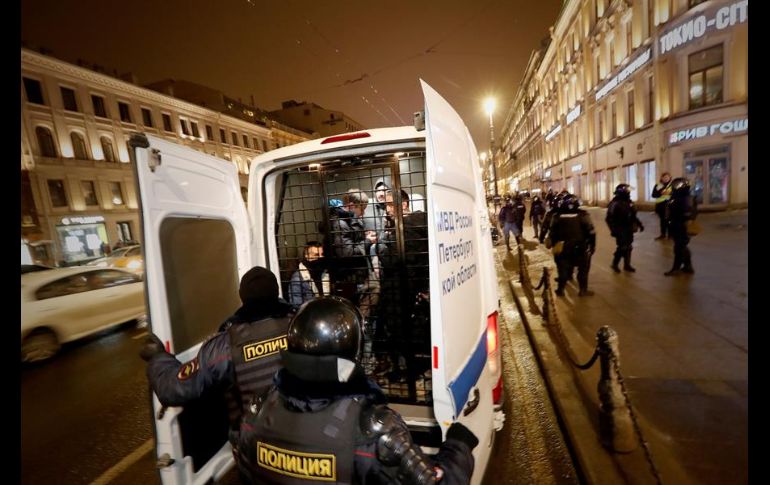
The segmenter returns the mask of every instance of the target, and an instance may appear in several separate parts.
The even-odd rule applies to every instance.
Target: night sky
[[[532,50],[548,35],[548,29],[556,20],[562,0],[442,0],[420,1],[390,0],[285,1],[235,0],[139,0],[118,2],[102,0],[22,0],[21,5],[21,39],[29,47],[46,47],[53,56],[74,64],[78,58],[122,72],[133,72],[141,85],[168,78],[183,79],[219,89],[227,95],[248,103],[252,94],[257,106],[266,110],[279,109],[282,100],[312,101],[328,109],[341,110],[368,128],[412,124],[412,113],[423,108],[418,78],[423,78],[453,105],[466,122],[480,151],[489,147],[488,119],[481,106],[484,98],[493,94],[499,102],[494,118],[497,139]]]

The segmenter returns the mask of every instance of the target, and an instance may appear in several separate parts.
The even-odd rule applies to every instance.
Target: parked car
[[[115,261],[124,256],[130,250],[134,248],[138,248],[138,245],[132,245],[130,246],[126,246],[115,249],[107,256],[106,256],[92,260],[86,263],[85,266],[112,267]]]
[[[97,268],[81,266],[28,273],[21,276],[21,361],[26,362],[42,361],[51,358],[59,351],[61,344],[81,338],[130,320],[141,318],[145,315],[144,287],[141,276],[123,270],[108,268]]]
[[[51,270],[56,268],[48,266],[37,264],[21,264],[21,274],[25,274],[34,272]]]
[[[116,268],[125,269],[132,272],[141,274],[144,270],[144,264],[141,246],[132,246],[122,256],[115,258],[109,263],[109,267]]]

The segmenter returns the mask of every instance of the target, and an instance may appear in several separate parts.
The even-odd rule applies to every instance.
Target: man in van
[[[475,466],[472,451],[478,444],[478,438],[460,422],[452,423],[435,458],[426,457],[414,442],[402,418],[386,405],[386,398],[379,387],[365,375],[360,363],[363,335],[361,314],[349,301],[336,297],[322,297],[311,301],[301,308],[291,320],[287,337],[287,349],[280,353],[285,367],[275,376],[275,385],[244,417],[238,450],[241,474],[253,483],[298,483],[298,479],[317,482],[384,484],[468,484]]]
[[[203,343],[196,357],[192,360],[183,364],[167,351],[158,337],[152,333],[148,336],[139,355],[147,362],[147,374],[150,385],[163,406],[183,406],[202,397],[209,391],[224,393],[228,403],[230,428],[229,439],[232,445],[236,447],[242,416],[252,400],[264,393],[272,383],[272,377],[280,367],[279,349],[286,348],[286,334],[293,308],[279,297],[279,289],[276,277],[268,269],[257,266],[248,271],[241,279],[239,293],[243,305],[219,327],[219,331]]]
[[[302,259],[298,264],[298,268],[292,275],[289,285],[289,289],[288,293],[289,301],[293,306],[298,307],[307,301],[319,296],[330,294],[330,282],[323,251],[323,245],[317,241],[308,241],[305,246]]]

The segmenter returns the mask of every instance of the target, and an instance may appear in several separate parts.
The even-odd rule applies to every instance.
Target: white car
[[[121,323],[142,317],[145,313],[144,285],[140,276],[123,270],[106,268],[72,267],[30,273],[21,275],[21,358],[23,362],[34,362],[48,359],[57,353],[61,344],[84,337]]]
[[[84,266],[112,267],[115,261],[125,256],[130,251],[135,248],[142,248],[138,245],[132,245],[130,246],[125,246],[114,250],[107,256],[106,256],[92,260],[85,264]]]

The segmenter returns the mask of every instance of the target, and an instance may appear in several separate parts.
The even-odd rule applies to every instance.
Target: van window
[[[179,353],[202,341],[205,337],[217,331],[220,324],[239,307],[238,286],[239,282],[234,229],[229,222],[223,220],[171,217],[162,222],[160,230],[160,240],[170,320],[175,352]]]
[[[363,158],[312,161],[288,171],[276,178],[276,205],[278,218],[275,233],[282,290],[286,300],[297,306],[322,294],[332,294],[349,299],[360,309],[365,321],[364,369],[384,390],[392,402],[415,404],[431,404],[430,322],[428,272],[428,237],[425,195],[425,152],[411,153],[385,153]]]

